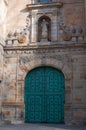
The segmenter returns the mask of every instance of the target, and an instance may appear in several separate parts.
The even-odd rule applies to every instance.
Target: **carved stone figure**
[[[48,40],[48,29],[47,25],[48,27],[48,23],[44,18],[41,25],[42,31],[41,36],[41,40],[42,39]]]

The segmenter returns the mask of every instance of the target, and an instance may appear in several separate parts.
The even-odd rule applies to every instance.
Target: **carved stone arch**
[[[44,59],[44,60],[40,58],[35,58],[37,59],[34,59],[28,62],[27,65],[26,70],[25,68],[26,72],[25,70],[23,77],[24,76],[23,78],[25,79],[25,78],[29,72],[33,69],[37,68],[38,67],[47,66],[55,68],[58,70],[59,70],[64,74],[65,82],[65,105],[64,103],[65,111],[65,116],[64,114],[65,124],[67,119],[67,115],[68,111],[67,113],[67,107],[70,107],[71,109],[71,105],[69,106],[67,105],[71,103],[72,91],[72,81],[71,83],[72,79],[72,72],[71,67],[70,67],[65,63],[63,61],[52,58],[48,58]]]
[[[68,64],[64,63],[63,60],[58,60],[54,58],[44,58],[46,59],[42,58],[36,58],[34,59],[33,59],[29,61],[25,64],[24,63],[22,64],[23,72],[24,72],[23,75],[23,79],[25,79],[27,75],[31,70],[36,68],[39,67],[47,66],[55,68],[58,70],[59,70],[64,74],[65,82],[65,102],[64,106],[65,110],[64,108],[65,114],[64,116],[65,122],[66,123],[68,113],[67,108],[70,107],[71,110],[71,105],[69,107],[69,104],[71,104],[72,93],[72,69],[69,65],[68,67]]]
[[[49,17],[45,15],[41,16],[38,20],[38,42],[42,41],[41,40],[41,39],[42,30],[41,25],[44,18],[48,24],[47,28],[48,32],[48,41],[51,41],[51,21],[50,17]]]
[[[27,73],[31,70],[37,67],[42,66],[50,66],[55,68],[59,70],[64,74],[65,78],[65,80],[68,80],[66,81],[71,80],[72,76],[72,71],[70,67],[62,61],[60,60],[59,60],[52,58],[47,58],[43,60],[44,59],[37,58],[35,59],[33,59],[27,63],[26,67],[25,64],[21,66],[24,68],[24,76],[23,74],[24,77],[22,78],[25,78]]]

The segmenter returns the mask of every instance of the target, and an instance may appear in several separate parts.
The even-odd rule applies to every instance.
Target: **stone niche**
[[[36,45],[37,44],[39,45],[40,43],[40,45],[44,43],[43,42],[46,44],[48,43],[57,42],[58,40],[58,26],[57,21],[58,17],[57,13],[58,14],[60,9],[62,6],[62,4],[57,2],[58,3],[51,3],[53,4],[49,3],[44,4],[40,5],[42,4],[27,5],[28,8],[30,13],[29,14],[30,18],[29,16],[30,21],[29,19],[30,23],[30,43],[31,45],[34,44]],[[45,39],[42,38],[41,35],[42,37],[42,33],[43,25],[42,27],[43,19],[46,23],[47,32],[46,36],[47,35]]]
[[[38,23],[38,42],[43,42],[41,41],[46,42],[51,41],[51,19],[50,18],[46,16],[43,16],[39,18]]]

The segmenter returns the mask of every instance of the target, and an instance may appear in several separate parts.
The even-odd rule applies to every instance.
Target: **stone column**
[[[2,118],[2,113],[1,115],[2,111],[2,86],[3,80],[2,82],[3,76],[3,48],[0,42],[0,121]]]
[[[35,15],[32,15],[32,19],[31,32],[31,43],[35,43],[37,41],[37,37],[36,24],[36,20]]]
[[[52,42],[56,42],[57,40],[57,16],[52,16],[51,27],[51,40]]]

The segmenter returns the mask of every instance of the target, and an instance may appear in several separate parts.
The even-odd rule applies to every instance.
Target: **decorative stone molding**
[[[21,71],[24,71],[24,73],[23,77],[24,75],[23,80],[25,78],[26,74],[27,73],[31,70],[37,67],[42,66],[48,66],[55,67],[57,69],[61,70],[63,73],[65,77],[65,79],[70,80],[72,77],[72,69],[71,71],[72,67],[71,69],[67,64],[65,64],[63,60],[61,61],[60,59],[59,61],[57,57],[57,59],[49,57],[46,58],[42,56],[40,58],[38,57],[39,58],[34,57],[30,59],[29,57],[27,62],[27,60],[25,60],[24,56],[22,60],[20,57],[20,65]],[[26,69],[23,69],[24,68]]]
[[[65,26],[65,23],[64,25],[60,24],[59,27],[59,28],[61,32],[61,34],[60,34],[63,41],[72,41],[72,43],[75,42],[76,42],[76,43],[80,41],[81,42],[82,41],[86,41],[86,35],[85,31],[86,33],[86,28],[81,26],[75,26],[69,27]]]
[[[63,34],[61,36],[64,42],[65,41],[70,41],[72,39],[72,35],[71,34],[67,32],[63,32]]]
[[[49,3],[37,4],[31,4],[27,5],[27,6],[29,10],[34,9],[43,8],[48,7],[52,8],[50,7],[56,7],[60,8],[64,5],[63,4],[62,2],[51,2],[53,3]]]
[[[17,39],[18,37],[18,42],[21,44],[26,42],[27,39],[25,35],[18,35]]]
[[[24,103],[22,102],[2,102],[2,106],[5,107],[10,107],[8,106],[17,107],[24,107]]]
[[[27,36],[28,38],[27,33],[27,29],[22,29],[24,30],[19,29],[18,30],[12,31],[8,34],[8,37],[6,41],[6,46],[16,46],[14,45],[18,46],[18,44],[25,44],[29,41],[28,40]]]

